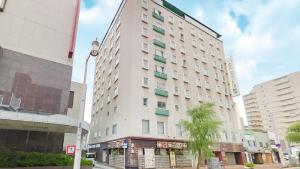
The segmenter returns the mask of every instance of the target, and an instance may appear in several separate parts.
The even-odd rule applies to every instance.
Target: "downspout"
[[[75,0],[77,1],[76,4],[76,11],[75,11],[73,24],[72,33],[70,46],[68,56],[69,59],[73,58],[74,51],[75,49],[76,35],[78,26],[78,22],[80,10],[80,0]]]

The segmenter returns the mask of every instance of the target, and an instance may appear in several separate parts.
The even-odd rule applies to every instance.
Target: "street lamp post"
[[[82,138],[82,121],[84,120],[84,116],[85,104],[86,95],[87,83],[86,85],[87,72],[88,62],[90,57],[96,57],[99,53],[99,43],[96,38],[96,40],[92,42],[92,48],[90,52],[90,53],[86,59],[85,63],[84,76],[83,86],[84,86],[82,90],[83,90],[83,94],[81,95],[81,99],[80,110],[78,118],[78,123],[76,139],[76,146],[74,164],[73,169],[80,169],[81,158]]]

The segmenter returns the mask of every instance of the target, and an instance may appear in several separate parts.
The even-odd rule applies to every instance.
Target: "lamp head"
[[[98,55],[99,53],[99,40],[98,42],[96,37],[96,41],[95,39],[92,43],[92,48],[90,52],[90,55],[94,57]]]

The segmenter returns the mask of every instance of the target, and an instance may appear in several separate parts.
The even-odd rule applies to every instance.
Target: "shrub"
[[[28,152],[18,152],[20,151],[14,152],[7,151],[5,152],[1,152],[0,155],[0,168],[3,167],[23,167],[44,166],[72,166],[74,161],[74,157],[64,154],[52,153],[48,153]],[[92,165],[92,161],[86,160],[87,159],[82,159],[81,161],[81,165]]]
[[[249,162],[244,165],[247,167],[254,167],[254,164],[250,162]]]

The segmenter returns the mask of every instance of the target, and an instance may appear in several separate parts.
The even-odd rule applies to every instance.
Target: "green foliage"
[[[72,166],[74,161],[74,157],[64,154],[48,153],[28,152],[22,152],[16,151],[18,152],[5,151],[7,152],[1,151],[0,154],[0,168],[3,167],[23,167],[44,166]],[[81,161],[81,165],[92,165],[92,161],[86,160],[87,159],[82,159]]]
[[[212,148],[217,141],[219,130],[221,123],[221,121],[217,120],[216,114],[213,110],[213,104],[211,103],[207,103],[200,106],[198,106],[188,111],[188,115],[190,116],[191,120],[182,120],[181,123],[188,134],[189,136],[189,145],[188,143],[189,148],[196,157],[198,157],[198,164],[197,169],[199,165],[200,160],[205,160],[202,158],[209,158],[213,156]]]
[[[292,124],[288,129],[286,135],[286,139],[291,143],[300,143],[300,122],[299,122]]]
[[[244,165],[247,167],[254,167],[255,166],[254,163],[249,162]]]

